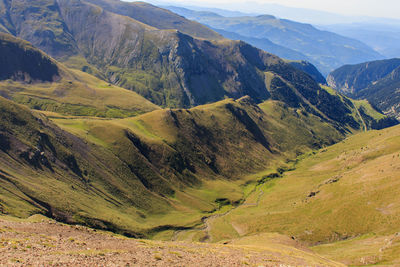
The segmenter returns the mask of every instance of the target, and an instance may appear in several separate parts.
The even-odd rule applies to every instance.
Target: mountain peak
[[[262,14],[264,15],[260,15],[256,16],[257,18],[262,19],[269,20],[274,19],[278,19],[274,16],[272,15]]]

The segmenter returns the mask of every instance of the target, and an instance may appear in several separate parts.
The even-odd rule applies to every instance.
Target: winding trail
[[[367,131],[367,127],[365,122],[359,111],[359,110],[356,106],[355,108],[360,119],[363,125],[364,131],[365,133]]]
[[[221,217],[225,216],[229,214],[236,209],[242,206],[253,206],[257,207],[258,206],[262,196],[263,196],[265,192],[261,189],[260,190],[259,195],[258,195],[256,203],[245,203],[247,199],[245,199],[238,205],[234,207],[228,211],[219,214],[215,214],[201,218],[202,223],[203,223],[202,227],[175,231],[171,239],[173,241],[177,241],[180,234],[190,231],[204,231],[205,233],[204,237],[200,239],[200,242],[212,242],[212,237],[210,233],[211,231],[211,225],[214,220]],[[255,186],[253,190],[247,195],[250,196],[256,191],[258,187],[264,185],[262,184]],[[235,231],[237,231],[235,228],[234,226]],[[239,231],[238,234],[240,234]]]

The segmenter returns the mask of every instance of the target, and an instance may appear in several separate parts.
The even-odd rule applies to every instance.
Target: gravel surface
[[[39,222],[23,222],[0,219],[0,266],[283,266],[316,266],[309,264],[303,259],[276,251],[266,251],[266,249],[216,244],[154,241],[131,239],[81,226],[66,225],[52,221],[43,220]],[[327,266],[326,264],[322,263],[317,266]]]

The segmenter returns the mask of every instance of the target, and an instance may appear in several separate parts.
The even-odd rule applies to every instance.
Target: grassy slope
[[[396,259],[399,251],[399,245],[397,237],[400,210],[397,204],[399,193],[397,183],[400,166],[400,126],[378,131],[372,131],[353,136],[338,144],[311,154],[298,163],[295,170],[286,173],[282,179],[273,180],[259,187],[253,195],[253,199],[260,198],[258,206],[241,206],[225,216],[215,219],[212,226],[215,230],[211,232],[215,240],[261,232],[279,232],[316,245],[313,250],[348,264],[385,263],[398,263]]]
[[[112,227],[134,229],[147,235],[154,235],[148,230],[161,225],[168,225],[163,238],[171,238],[173,231],[167,229],[184,226],[191,227],[199,222],[204,215],[217,209],[220,205],[216,200],[221,199],[228,205],[223,209],[228,210],[241,201],[252,187],[265,175],[287,165],[287,159],[292,159],[301,153],[337,142],[344,136],[329,123],[298,108],[289,108],[286,104],[275,101],[266,101],[257,108],[248,97],[235,101],[229,99],[216,103],[197,107],[190,110],[158,110],[137,117],[115,120],[105,120],[100,117],[122,117],[132,115],[125,110],[140,109],[140,113],[153,106],[134,93],[112,86],[82,72],[65,70],[73,80],[72,84],[65,78],[56,84],[37,84],[29,85],[12,82],[3,82],[2,88],[16,100],[41,109],[64,129],[95,145],[95,154],[107,152],[100,159],[116,163],[115,171],[122,164],[134,166],[131,170],[148,190],[157,194],[168,195],[167,199],[150,200],[150,211],[145,213],[145,218],[129,217],[132,211],[111,208],[101,211],[103,204],[99,204],[97,209],[88,213],[82,203],[74,201],[74,209],[83,210],[88,218],[97,218],[114,223]],[[170,206],[160,214],[158,208],[166,204]],[[116,111],[112,113],[103,110],[112,106]],[[93,116],[84,118],[65,115],[80,115]],[[117,187],[127,178],[120,177]],[[25,167],[22,172],[35,173]],[[128,138],[127,133],[132,134],[133,138]],[[12,213],[17,205],[9,209]],[[60,203],[54,198],[55,206]],[[104,203],[100,196],[98,203]],[[22,209],[19,215],[27,213]],[[77,163],[86,165],[92,163]],[[126,175],[133,175],[128,171]],[[14,201],[10,198],[6,201]]]
[[[107,83],[88,74],[75,70],[68,70],[62,79],[54,83],[40,83],[26,84],[9,80],[0,82],[0,91],[2,95],[12,99],[17,102],[28,106],[34,109],[55,112],[65,115],[80,116],[91,116],[109,118],[117,118],[133,116],[159,109],[159,107],[153,104],[136,93]]]
[[[139,231],[142,216],[147,212],[162,214],[172,209],[167,201],[161,197],[146,189],[136,175],[144,175],[140,170],[134,173],[127,167],[125,163],[107,150],[86,143],[76,137],[62,131],[47,121],[44,116],[32,115],[28,109],[20,107],[5,99],[1,98],[1,143],[0,156],[1,184],[0,189],[1,193],[0,208],[2,212],[24,217],[37,213],[44,213],[59,220],[70,222],[78,222],[101,228],[113,229],[122,232],[134,233]],[[152,175],[157,179],[157,173]]]
[[[0,79],[0,94],[17,102],[25,104],[32,108],[60,113],[66,115],[86,116],[109,117],[125,117],[140,114],[159,109],[158,107],[136,93],[114,86],[85,73],[75,70],[70,70],[27,42],[8,34],[0,33],[0,43],[1,49],[0,55],[3,59],[0,65],[1,72]]]
[[[25,84],[19,82],[7,81],[1,83],[2,94],[52,116],[61,127],[79,136],[83,141],[70,136],[72,147],[75,141],[79,147],[72,148],[60,142],[67,134],[52,126],[43,127],[34,123],[36,119],[26,110],[21,112],[28,116],[17,119],[23,124],[13,123],[11,109],[20,109],[3,99],[2,104],[5,108],[4,126],[5,140],[10,139],[12,134],[18,133],[17,146],[6,141],[3,168],[9,180],[17,180],[19,184],[32,184],[32,188],[11,186],[11,192],[17,192],[17,199],[8,193],[4,194],[6,211],[21,216],[41,211],[64,220],[74,221],[123,231],[127,230],[150,236],[159,231],[194,225],[208,212],[213,212],[224,203],[228,208],[240,202],[249,188],[248,184],[253,184],[263,176],[257,172],[269,172],[286,165],[286,161],[306,151],[335,143],[343,137],[332,121],[309,114],[294,101],[291,105],[298,108],[289,108],[286,104],[270,101],[258,107],[247,97],[235,101],[231,99],[187,110],[159,110],[136,117],[119,120],[103,120],[104,117],[126,117],[153,110],[158,108],[134,93],[110,85],[80,71],[71,71],[58,63],[61,77],[57,82]],[[68,186],[68,179],[78,179],[80,186],[86,188],[88,181],[94,180],[92,190],[106,192],[107,197],[97,194],[84,201],[78,201],[85,190],[76,192]],[[37,170],[44,163],[53,165],[42,158],[41,152],[50,153],[59,170],[56,176],[51,169]],[[262,62],[287,75],[285,70],[294,71],[288,66],[275,65],[278,58],[269,56]],[[52,137],[51,145],[42,152],[41,131]],[[257,51],[241,43],[244,54]],[[96,199],[97,207],[90,209],[84,204]],[[284,91],[276,90],[273,95],[285,98]],[[66,173],[65,164],[74,170],[75,175]],[[29,201],[23,196],[29,188],[28,197],[33,194],[35,198]],[[69,208],[66,212],[66,205],[60,198],[67,196]],[[58,147],[65,153],[55,155],[54,146]],[[239,49],[228,43],[224,44],[226,49]],[[113,205],[107,205],[108,197],[115,198]],[[35,199],[48,204],[39,208]],[[306,88],[300,88],[307,94],[316,95]],[[43,177],[35,186],[34,176]],[[29,159],[21,160],[21,153],[25,153]],[[48,184],[53,184],[52,191],[48,190]],[[65,191],[53,197],[52,193]],[[86,155],[91,148],[91,158]],[[62,177],[61,182],[51,182]],[[146,196],[139,200],[137,194]],[[324,91],[320,90],[318,95],[324,95]],[[67,155],[58,160],[58,155]],[[75,162],[69,162],[72,155]],[[318,113],[314,106],[311,111]],[[32,122],[25,127],[27,120]],[[295,85],[302,82],[295,80]]]

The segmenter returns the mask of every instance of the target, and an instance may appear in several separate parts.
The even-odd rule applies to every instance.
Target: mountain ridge
[[[312,106],[324,106],[318,98],[319,85],[302,72],[298,71],[275,56],[257,49],[243,42],[225,40],[211,41],[197,39],[176,30],[159,30],[127,17],[112,13],[90,3],[76,0],[70,1],[57,0],[59,10],[54,14],[57,32],[63,24],[67,30],[59,36],[69,35],[74,40],[69,47],[79,47],[80,52],[74,56],[84,61],[81,68],[96,68],[109,82],[135,91],[158,105],[165,107],[189,107],[221,100],[227,97],[238,98],[248,95],[259,103],[269,98],[282,100],[287,99],[290,106],[303,104],[310,110],[316,109],[300,99],[305,97]],[[43,12],[52,14],[53,2],[49,1],[50,5],[45,5],[34,10],[38,13]],[[47,29],[53,17],[49,16],[41,25],[41,20],[31,22]],[[57,48],[57,56],[63,51],[62,46],[50,44],[51,48],[41,47],[49,52]],[[332,96],[323,93],[320,97],[325,97],[334,101]],[[26,21],[22,26],[30,28],[31,21]],[[61,59],[69,55],[71,50],[67,49]],[[28,10],[28,14],[35,19],[36,14]],[[293,88],[303,95],[299,98]],[[40,39],[32,39],[40,45]],[[130,3],[121,3],[130,7]],[[332,112],[326,109],[321,112]],[[39,27],[39,34],[43,30]],[[333,114],[326,114],[332,118]],[[290,98],[284,95],[291,94]],[[164,12],[161,8],[156,10]],[[64,62],[68,65],[68,59]]]
[[[371,48],[359,41],[330,32],[326,31],[321,31],[315,28],[310,24],[299,23],[285,19],[279,19],[271,15],[267,15],[236,17],[224,17],[210,12],[204,13],[183,8],[167,7],[171,10],[186,17],[200,22],[213,28],[236,33],[251,38],[256,38],[267,39],[278,45],[286,47],[306,55],[307,57],[302,59],[307,60],[318,67],[318,68],[324,75],[328,75],[332,70],[347,63],[358,63],[370,60],[380,59],[382,56]],[[334,58],[325,53],[327,51],[335,55]],[[257,46],[258,43],[254,39],[251,43]],[[299,58],[287,58],[297,60]],[[251,39],[245,39],[251,41]]]

